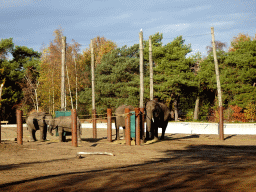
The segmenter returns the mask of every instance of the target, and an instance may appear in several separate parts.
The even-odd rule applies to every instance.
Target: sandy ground
[[[58,143],[58,137],[47,135],[47,141],[43,142],[29,142],[28,131],[24,127],[23,145],[18,145],[14,138],[17,136],[16,131],[17,127],[6,128],[2,127],[2,141],[0,145],[0,191],[143,191],[245,191],[256,191],[256,135],[225,135],[225,141],[220,141],[218,135],[197,135],[167,134],[164,141],[151,141],[139,146],[126,146],[123,141],[109,143],[106,138],[107,134],[107,129],[97,129],[97,139],[92,139],[92,129],[82,129],[82,141],[78,147],[73,147],[71,143],[71,136],[67,137],[68,141],[63,143]],[[80,159],[76,156],[78,152],[104,152],[111,153],[114,155],[82,155]],[[113,140],[115,137],[115,132],[113,129]],[[37,132],[37,138],[39,138],[39,132]]]

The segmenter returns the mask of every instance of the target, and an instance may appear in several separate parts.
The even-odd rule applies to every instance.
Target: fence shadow
[[[28,191],[33,190],[38,181],[37,190],[58,191],[78,191],[80,190],[93,191],[167,191],[171,190],[178,191],[237,191],[241,190],[246,191],[255,191],[256,187],[256,175],[255,171],[256,161],[256,146],[237,146],[215,145],[191,145],[182,150],[164,150],[165,158],[156,158],[150,161],[147,161],[141,164],[131,165],[86,171],[72,172],[43,176],[30,179],[25,179],[21,181],[3,184],[0,188],[7,191],[14,191],[18,185],[18,189]]]

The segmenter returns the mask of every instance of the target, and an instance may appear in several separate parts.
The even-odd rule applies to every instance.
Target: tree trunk
[[[4,83],[3,82],[0,86],[0,102],[1,100],[2,91],[3,87]]]
[[[198,120],[199,112],[199,103],[200,99],[198,95],[196,101],[195,105],[194,116],[194,120]]]
[[[175,99],[174,102],[174,109],[175,117],[175,121],[178,121],[178,99]]]

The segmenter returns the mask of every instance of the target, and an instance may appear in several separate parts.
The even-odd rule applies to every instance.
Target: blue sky
[[[151,0],[48,0],[0,0],[0,38],[3,39],[12,37],[15,44],[28,47],[38,51],[42,48],[43,44],[47,46],[54,38],[53,31],[60,27],[64,30],[64,34],[67,38],[68,44],[73,39],[82,45],[81,51],[88,47],[91,39],[97,36],[103,36],[108,39],[114,41],[120,47],[124,45],[130,46],[139,42],[139,33],[142,28],[145,41],[149,36],[158,32],[163,33],[163,43],[165,44],[172,41],[177,36],[182,35],[185,40],[185,44],[191,44],[194,53],[200,51],[204,56],[206,53],[206,46],[211,45],[211,27],[214,27],[215,35],[215,40],[226,42],[229,47],[232,38],[240,33],[244,33],[253,36],[256,32],[255,28],[256,20],[256,0]]]

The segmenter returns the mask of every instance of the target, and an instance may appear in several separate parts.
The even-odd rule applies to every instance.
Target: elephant
[[[130,105],[123,105],[119,106],[115,111],[115,114],[116,118],[115,118],[116,134],[116,140],[120,140],[119,131],[119,127],[123,127],[124,130],[125,128],[125,117],[123,116],[125,113],[125,108],[129,108],[131,110],[129,111],[134,111],[134,107]],[[125,136],[125,131],[124,134]]]
[[[29,114],[26,120],[27,128],[30,134],[30,141],[37,141],[36,136],[35,134],[37,130],[40,130],[40,141],[44,141],[46,140],[47,130],[47,126],[51,127],[52,126],[51,124],[53,117],[52,119],[52,115],[45,112],[34,112]]]
[[[168,122],[171,118],[171,113],[167,106],[165,104],[158,102],[154,100],[151,100],[147,102],[145,106],[146,116],[146,123],[147,127],[146,129],[147,133],[146,136],[148,140],[148,134],[151,133],[151,135],[150,139],[153,139],[158,140],[158,127],[162,128],[162,134],[160,139],[163,140],[164,138],[164,136]]]
[[[51,121],[53,121],[51,128],[50,126],[48,132],[53,136],[53,132],[52,134],[53,129],[58,129],[59,138],[59,142],[65,142],[66,140],[66,135],[65,137],[64,132],[70,132],[72,131],[71,124],[71,116],[61,116],[56,118],[55,118]],[[78,141],[81,141],[81,123],[78,117],[77,118],[77,133]]]

